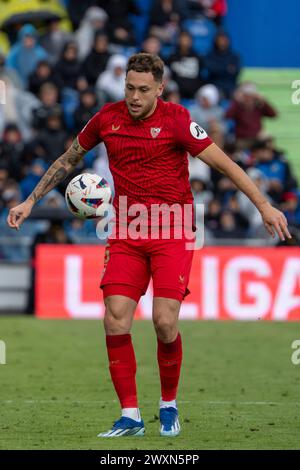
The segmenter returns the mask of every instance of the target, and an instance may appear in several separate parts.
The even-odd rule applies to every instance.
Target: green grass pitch
[[[7,365],[0,365],[0,449],[127,449],[299,449],[300,417],[300,367],[291,363],[291,343],[300,337],[299,325],[294,323],[187,322],[180,322],[184,345],[184,359],[178,400],[182,429],[181,435],[175,438],[163,438],[158,435],[158,401],[160,393],[156,357],[156,342],[151,322],[136,320],[133,331],[138,365],[137,381],[141,408],[146,427],[146,437],[110,439],[100,439],[95,436],[100,432],[107,430],[115,419],[119,418],[119,409],[109,378],[102,325],[100,321],[42,321],[31,318],[0,317],[0,339],[5,341],[7,350]]]

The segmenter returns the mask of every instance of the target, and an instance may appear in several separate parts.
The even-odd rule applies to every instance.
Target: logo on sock
[[[172,361],[162,361],[162,364],[165,365],[170,366],[178,364],[178,361],[174,360]]]
[[[111,365],[109,366],[118,364],[122,361],[119,360],[113,360],[108,363]]]

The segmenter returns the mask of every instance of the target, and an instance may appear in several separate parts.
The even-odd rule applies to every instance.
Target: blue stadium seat
[[[148,15],[150,10],[152,6],[153,0],[135,0],[135,2],[141,13]]]
[[[152,6],[152,0],[134,0],[140,12],[140,15],[129,15],[129,18],[134,28],[137,45],[140,46],[144,39],[147,33],[149,24],[149,13]]]
[[[160,51],[160,56],[165,60],[167,60],[175,51],[175,46],[170,44],[163,44]]]
[[[139,47],[140,47],[143,41],[148,30],[149,17],[145,14],[139,15],[141,16],[134,15],[130,14],[132,15],[129,15],[129,19],[132,25],[133,25],[136,42]]]
[[[198,18],[196,19],[190,19],[184,20],[182,26],[184,30],[188,31],[191,35],[193,39],[193,47],[196,52],[201,55],[205,55],[211,50],[213,43],[214,38],[217,32],[215,24],[211,20],[204,18]]]
[[[74,112],[77,107],[79,103],[79,94],[76,90],[69,88],[65,87],[62,91],[62,103],[64,119],[66,125],[68,129],[72,129],[74,126]]]
[[[191,107],[195,104],[195,100],[193,99],[186,98],[182,98],[180,102],[182,106],[183,106],[189,110],[190,110]]]

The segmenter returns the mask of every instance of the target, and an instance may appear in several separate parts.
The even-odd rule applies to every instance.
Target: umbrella
[[[66,11],[58,0],[23,0],[21,3],[20,0],[12,0],[8,2],[4,0],[0,0],[0,26],[2,30],[7,30],[14,26],[27,23],[46,22],[53,19],[61,19],[67,16]]]

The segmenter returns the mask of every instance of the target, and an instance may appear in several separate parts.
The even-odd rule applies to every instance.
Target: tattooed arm
[[[55,161],[49,168],[43,176],[29,197],[21,204],[11,209],[7,218],[7,222],[10,227],[18,229],[23,222],[30,214],[34,204],[44,196],[52,189],[65,179],[68,174],[71,173],[76,166],[83,157],[86,152],[80,145],[77,138],[76,138],[68,150]]]

